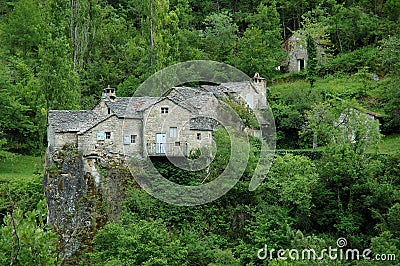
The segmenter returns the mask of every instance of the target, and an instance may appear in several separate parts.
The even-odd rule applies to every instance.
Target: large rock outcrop
[[[121,206],[120,204],[124,196],[124,180],[130,179],[131,175],[128,169],[124,167],[122,159],[115,155],[111,155],[84,157],[74,146],[65,146],[61,149],[55,150],[48,149],[46,156],[44,182],[44,190],[47,201],[48,211],[48,223],[52,225],[59,237],[59,243],[58,250],[65,264],[73,264],[74,260],[80,253],[91,249],[91,241],[97,229],[101,228],[107,220],[113,220],[117,219]]]

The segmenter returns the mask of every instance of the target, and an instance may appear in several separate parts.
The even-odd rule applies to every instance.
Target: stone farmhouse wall
[[[264,82],[250,82],[245,85],[243,90],[240,91],[238,95],[241,97],[244,102],[246,102],[251,109],[258,109],[266,106],[266,100]]]
[[[125,153],[123,154],[141,153],[142,149],[142,122],[138,119],[127,119],[119,118],[114,115],[85,132],[78,135],[78,149],[82,151],[83,155],[88,155],[92,153]],[[131,135],[135,135],[135,142],[131,143]],[[108,132],[110,133],[109,137],[107,136]]]
[[[75,132],[65,132],[61,133],[53,133],[50,138],[52,139],[52,144],[53,148],[57,148],[55,149],[61,148],[65,145],[71,144],[76,145],[78,140],[77,141],[77,136]]]
[[[144,130],[144,142],[149,153],[154,153],[154,150],[156,142],[156,134],[161,133],[166,135],[166,152],[175,155],[181,154],[186,155],[193,149],[206,145],[211,145],[212,141],[212,136],[211,131],[190,130],[190,124],[191,112],[187,109],[166,98],[165,98],[146,110],[144,116],[145,125]],[[171,128],[176,128],[176,136],[171,135]],[[160,108],[168,108],[168,113],[163,113]]]

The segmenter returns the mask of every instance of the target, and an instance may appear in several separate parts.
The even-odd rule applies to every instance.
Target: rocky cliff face
[[[46,156],[46,160],[44,182],[44,189],[48,207],[48,223],[54,226],[54,228],[59,237],[59,252],[62,256],[62,260],[68,264],[73,264],[74,258],[83,252],[91,249],[91,241],[97,229],[102,227],[107,220],[115,220],[121,208],[120,203],[124,196],[124,180],[130,179],[130,173],[128,169],[124,167],[121,159],[115,156],[93,157],[83,157],[81,153],[73,146],[66,146],[61,149],[55,150],[48,149]]]

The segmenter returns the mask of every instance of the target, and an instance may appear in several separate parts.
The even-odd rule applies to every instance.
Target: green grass
[[[385,86],[387,78],[381,80],[377,82],[362,73],[352,74],[354,75],[341,74],[333,75],[322,78],[317,78],[317,79],[312,90],[327,95],[336,96],[346,100],[356,99],[359,104],[365,108],[378,113],[384,114],[380,107],[376,105],[376,100],[381,93],[381,91]],[[294,79],[287,82],[283,78],[269,86],[270,95],[267,95],[267,97],[275,98],[281,96],[292,94],[294,90],[304,92],[310,89],[309,83],[304,79]]]
[[[24,211],[30,211],[36,209],[37,203],[44,198],[42,185],[43,181],[43,163],[41,157],[37,157],[22,155],[15,155],[10,158],[0,160],[0,227],[1,225],[1,217],[10,212],[13,206],[17,206]]]
[[[384,136],[378,146],[378,152],[381,154],[393,154],[400,153],[400,134],[394,134],[392,135]]]
[[[26,178],[31,177],[36,174],[43,174],[43,159],[40,157],[29,156],[23,155],[16,155],[11,158],[3,159],[0,160],[0,179],[9,178]]]

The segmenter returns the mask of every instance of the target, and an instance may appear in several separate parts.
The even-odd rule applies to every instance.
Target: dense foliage
[[[260,154],[260,141],[250,137],[251,146],[248,166],[241,179],[225,196],[209,204],[192,207],[168,205],[153,198],[135,184],[126,188],[122,211],[118,219],[108,223],[87,242],[89,254],[82,254],[73,262],[85,265],[259,265],[268,263],[257,258],[257,251],[266,245],[272,249],[295,249],[314,248],[317,252],[329,246],[336,247],[336,238],[345,237],[348,243],[347,247],[373,250],[374,254],[395,254],[400,260],[400,153],[378,154],[375,146],[381,137],[376,121],[370,122],[358,115],[373,111],[378,114],[382,134],[400,133],[400,5],[398,0],[371,1],[367,0],[282,0],[236,1],[154,0],[135,1],[125,0],[0,0],[0,144],[0,159],[13,165],[15,154],[43,154],[46,144],[46,118],[49,110],[91,108],[99,98],[102,88],[108,85],[116,87],[119,96],[130,96],[141,83],[158,70],[178,62],[199,59],[210,59],[233,65],[251,76],[256,72],[267,79],[267,98],[276,120],[279,149],[271,169],[265,176],[265,181],[257,190],[250,192],[248,187]],[[56,237],[45,223],[46,209],[43,200],[41,168],[25,162],[18,163],[32,168],[27,176],[19,172],[5,176],[6,168],[0,161],[0,265],[54,265],[62,263],[56,253]],[[229,139],[223,131],[217,131],[214,135],[218,148],[215,159],[207,170],[187,173],[160,159],[155,163],[162,174],[180,184],[197,184],[217,177],[224,169],[230,156]],[[302,31],[310,59],[305,71],[291,74],[279,72],[276,68],[287,55],[281,44],[296,31]],[[250,127],[258,126],[251,111],[237,103],[227,102]],[[336,260],[323,262],[332,265],[345,265],[353,262]],[[286,265],[284,261],[276,260],[276,253],[267,265]],[[375,261],[362,261],[357,265],[374,265]],[[326,52],[322,61],[318,54],[321,48]],[[289,261],[306,266],[310,261]],[[348,122],[347,127],[339,126],[345,117]],[[303,150],[312,147],[317,151]]]
[[[285,56],[281,46],[282,42],[298,29],[308,36],[307,44],[320,44],[328,55],[328,61],[323,65],[314,66],[315,56],[311,56],[307,77],[313,85],[317,72],[322,76],[339,72],[354,74],[366,67],[380,76],[392,73],[398,66],[398,56],[399,34],[397,25],[400,8],[396,1],[375,1],[374,6],[367,1],[354,1],[320,0],[316,1],[292,0],[288,1],[266,0],[252,2],[238,1],[205,1],[177,0],[173,1],[157,0],[136,1],[76,0],[72,1],[60,0],[20,0],[2,2],[0,8],[0,99],[2,103],[0,129],[3,138],[7,140],[6,146],[10,151],[36,153],[44,148],[47,110],[54,109],[90,108],[97,100],[102,88],[110,84],[118,88],[118,95],[131,96],[137,86],[156,71],[174,63],[196,59],[209,59],[231,64],[250,75],[258,72],[264,77],[270,79],[280,74],[275,69]],[[387,128],[393,131],[398,123],[398,115],[389,119]],[[393,110],[389,109],[386,114],[392,117]],[[383,94],[378,100],[386,102]]]

